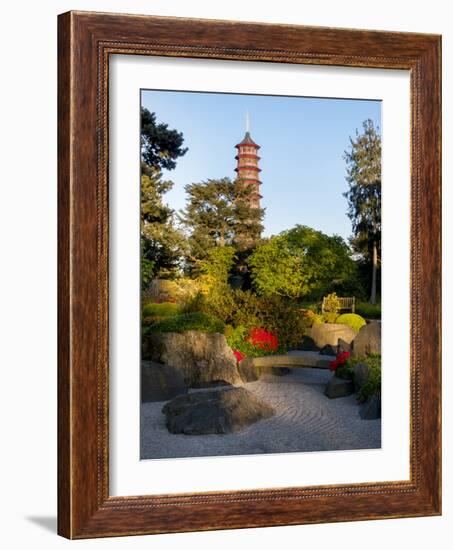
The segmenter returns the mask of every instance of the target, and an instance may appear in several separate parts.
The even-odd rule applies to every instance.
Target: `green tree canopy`
[[[183,134],[174,129],[169,129],[168,124],[156,122],[156,114],[143,107],[141,109],[141,156],[143,161],[149,166],[158,170],[166,169],[171,170],[176,167],[176,159],[185,155],[188,149],[182,147],[184,140]]]
[[[258,293],[264,295],[279,295],[294,298],[311,296],[317,298],[330,291],[341,287],[355,275],[355,265],[350,256],[348,246],[340,236],[329,236],[306,226],[297,225],[293,228],[267,240],[264,244],[258,246],[248,259],[253,284]]]
[[[172,170],[176,165],[176,159],[186,153],[187,149],[182,149],[183,135],[175,130],[168,129],[168,124],[156,124],[156,115],[142,108],[142,125],[141,140],[142,152],[141,175],[141,217],[142,285],[146,286],[154,276],[169,276],[178,266],[184,251],[184,235],[175,227],[175,215],[172,209],[164,203],[164,196],[173,186],[172,182],[162,178],[162,169]]]
[[[344,194],[348,201],[348,215],[352,222],[353,236],[350,241],[354,251],[362,256],[371,268],[370,301],[375,304],[377,289],[377,275],[381,245],[381,138],[379,130],[375,128],[372,120],[368,119],[363,124],[363,133],[356,132],[355,139],[350,138],[350,149],[344,152],[344,157],[347,167],[346,179],[350,187]]]
[[[200,272],[213,283],[221,283],[226,284],[235,259],[235,249],[231,246],[225,246],[223,247],[216,247],[208,250],[206,258],[200,262]]]
[[[180,213],[180,219],[188,230],[192,261],[205,258],[207,250],[214,247],[234,246],[246,246],[243,234],[247,234],[247,239],[256,239],[262,231],[261,221],[265,212],[261,209],[249,207],[249,200],[252,190],[250,186],[244,186],[240,180],[223,179],[211,179],[197,183],[188,184],[185,188],[188,197],[186,209]]]

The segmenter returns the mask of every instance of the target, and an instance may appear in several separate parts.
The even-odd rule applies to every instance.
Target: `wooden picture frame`
[[[58,533],[69,538],[80,538],[237,528],[436,515],[441,514],[441,305],[441,122],[441,38],[436,35],[340,29],[81,12],[60,14],[58,24],[59,66],[58,138],[59,326],[58,366]],[[108,228],[108,116],[109,58],[111,54],[185,57],[410,70],[411,104],[411,239],[410,480],[342,485],[127,497],[109,496],[109,455]]]

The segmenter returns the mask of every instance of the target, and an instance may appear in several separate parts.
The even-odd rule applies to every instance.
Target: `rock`
[[[374,394],[369,397],[360,407],[359,413],[361,418],[366,420],[370,420],[377,419],[381,418],[381,396],[378,394]]]
[[[351,352],[351,343],[346,342],[346,341],[341,338],[338,339],[337,347],[338,353],[345,352],[343,351]]]
[[[188,389],[181,372],[171,366],[149,361],[142,361],[141,366],[141,398],[142,402],[146,402],[167,401],[179,395],[187,393]]]
[[[354,338],[352,346],[352,355],[356,357],[363,357],[367,355],[381,354],[381,323],[374,321],[362,327],[356,337]]]
[[[326,344],[320,351],[319,353],[322,355],[336,356],[337,354],[337,350],[336,346],[333,346],[329,344]]]
[[[368,380],[369,374],[369,366],[364,363],[355,363],[353,371],[353,376],[354,392],[358,392]]]
[[[224,336],[219,333],[205,333],[197,331],[187,331],[183,333],[150,333],[145,336],[146,341],[143,350],[144,358],[166,364],[178,370],[182,374],[187,385],[191,387],[201,387],[215,383],[223,383],[235,385],[241,385],[243,381],[238,369],[236,359]]]
[[[237,368],[241,377],[244,382],[251,382],[255,381],[259,379],[262,373],[262,369],[253,365],[253,358],[247,357],[238,363]]]
[[[165,405],[162,410],[166,417],[166,424],[169,431],[176,434],[196,435],[207,434],[225,434],[235,432],[250,425],[262,419],[268,418],[275,414],[273,408],[256,397],[250,392],[244,388],[234,388],[225,390],[207,391],[201,391],[177,397]]]
[[[327,385],[324,393],[327,397],[331,398],[335,398],[347,396],[353,394],[353,382],[350,380],[342,379],[334,375],[329,381]]]
[[[311,338],[319,349],[321,349],[326,345],[336,346],[339,339],[341,339],[350,344],[357,334],[351,327],[343,324],[329,323],[316,323],[307,331],[307,335]]]
[[[308,335],[304,335],[302,341],[298,347],[296,348],[303,351],[319,351],[319,349],[316,345],[313,339]]]

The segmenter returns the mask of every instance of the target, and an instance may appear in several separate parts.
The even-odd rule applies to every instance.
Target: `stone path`
[[[276,411],[276,415],[271,418],[260,421],[237,433],[222,435],[207,435],[195,436],[169,433],[165,425],[165,416],[161,412],[164,402],[141,404],[141,458],[163,458],[241,455],[264,453],[272,453],[366,449],[381,448],[381,420],[362,420],[359,415],[359,408],[353,396],[334,399],[329,399],[323,395],[324,388],[332,373],[323,369],[295,368],[286,376],[265,375],[260,380],[243,385],[249,390],[272,406]]]

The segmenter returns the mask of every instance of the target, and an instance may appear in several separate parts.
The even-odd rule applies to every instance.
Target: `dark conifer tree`
[[[350,149],[345,152],[344,156],[347,166],[347,174],[346,179],[349,184],[349,189],[344,194],[348,201],[348,215],[352,222],[353,234],[351,244],[355,252],[361,255],[370,267],[370,303],[376,303],[378,271],[380,263],[381,239],[381,137],[378,128],[374,127],[372,120],[368,119],[363,124],[363,133],[356,132],[355,139],[350,138]]]

